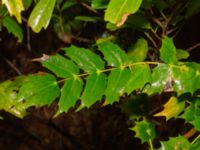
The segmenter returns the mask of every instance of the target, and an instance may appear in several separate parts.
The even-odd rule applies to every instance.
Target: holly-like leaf
[[[53,101],[59,95],[60,91],[59,86],[58,88],[57,82],[54,76],[50,74],[40,74],[36,75],[30,75],[27,77],[27,81],[24,83],[20,89],[18,96],[18,101],[20,102],[25,101],[26,105],[29,106],[39,106],[46,105],[46,104],[50,105]]]
[[[108,21],[114,24],[118,24],[116,25],[119,26],[123,25],[129,15],[134,13],[137,12],[142,2],[142,0],[111,0],[108,5],[105,15],[104,19],[106,20],[104,21]]]
[[[172,96],[169,100],[164,106],[164,109],[160,112],[154,115],[155,116],[165,116],[166,118],[166,120],[168,120],[174,117],[176,117],[184,110],[185,106],[185,101],[183,101],[179,102],[177,98]]]
[[[8,16],[4,16],[6,17],[3,17],[3,21],[2,22],[4,27],[6,27],[6,29],[7,29],[9,33],[11,33],[16,37],[18,38],[18,42],[22,42],[23,38],[23,32],[21,28],[16,21],[12,18]]]
[[[44,56],[38,59],[37,60],[41,62],[43,66],[47,68],[57,75],[59,77],[65,78],[72,77],[74,76],[72,75],[77,75],[79,73],[79,69],[78,66],[77,66],[70,60],[69,60],[62,56],[58,54],[56,55],[50,56],[46,55],[42,55]]]
[[[158,150],[188,150],[190,148],[190,144],[189,142],[185,137],[181,136],[176,136],[178,137],[172,137],[167,141],[162,141],[161,144],[161,148]]]
[[[93,104],[98,100],[101,100],[101,98],[105,91],[107,83],[107,79],[105,74],[101,73],[98,74],[94,73],[96,74],[92,74],[88,76],[85,89],[82,96],[81,97],[82,101],[82,105],[88,107],[89,107]]]
[[[63,48],[63,49],[66,53],[66,55],[72,59],[80,68],[87,72],[97,72],[99,70],[103,70],[104,68],[104,63],[99,56],[86,49],[82,48],[79,48],[75,46],[72,46],[68,48]]]
[[[40,30],[44,27],[44,29],[46,29],[50,21],[52,14],[56,1],[57,0],[40,0],[34,8],[28,20],[28,23],[30,27],[31,27],[33,31],[37,33],[41,31]]]
[[[152,78],[151,86],[147,85],[144,91],[148,93],[148,94],[161,93],[168,82],[170,80],[171,76],[170,74],[171,74],[170,68],[165,64],[159,64],[158,66],[153,69]]]
[[[70,78],[72,79],[67,79],[64,84],[64,85],[61,90],[61,95],[58,105],[59,107],[57,112],[56,115],[58,115],[63,112],[67,112],[68,111],[70,107],[74,107],[74,105],[75,105],[77,101],[80,96],[83,86],[83,83],[81,79],[77,78]]]
[[[151,81],[151,71],[149,67],[149,65],[137,65],[132,67],[131,68],[131,76],[127,83],[124,91],[128,93],[129,94],[135,90],[140,89],[141,91],[144,87],[146,83],[150,83]]]
[[[161,60],[168,64],[177,64],[178,62],[176,56],[176,47],[174,46],[173,39],[168,37],[165,37],[162,41],[162,45],[160,49],[160,56]]]
[[[130,47],[128,52],[128,56],[131,62],[137,62],[144,61],[146,58],[148,51],[148,44],[146,40],[142,38],[141,38],[139,39],[138,39],[136,43],[132,46]]]
[[[103,42],[99,44],[98,45],[99,50],[103,53],[105,60],[109,63],[107,64],[113,67],[120,67],[126,64],[127,62],[128,64],[128,58],[124,51],[122,51],[120,47],[110,42]]]
[[[23,12],[24,8],[22,0],[2,0],[2,3],[5,4],[10,14],[10,15],[14,15],[19,23],[21,23],[21,12],[22,10]]]
[[[126,69],[114,69],[116,70],[112,70],[108,78],[108,83],[107,88],[105,92],[106,98],[106,104],[111,104],[119,99],[119,95],[120,96],[124,94],[124,89],[128,80],[129,80],[130,76],[131,75],[130,70]]]
[[[145,120],[138,122],[136,122],[136,125],[132,128],[130,129],[133,131],[135,131],[135,137],[139,138],[140,139],[142,143],[146,142],[155,138],[156,134],[155,125]]]

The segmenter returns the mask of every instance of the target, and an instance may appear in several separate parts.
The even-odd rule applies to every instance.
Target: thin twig
[[[200,42],[187,49],[185,50],[189,52],[199,47],[200,47]]]
[[[12,69],[19,75],[23,75],[21,71],[9,60],[7,58],[3,57],[3,58]]]

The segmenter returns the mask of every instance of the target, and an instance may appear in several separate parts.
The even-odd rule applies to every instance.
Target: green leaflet
[[[32,0],[22,0],[23,2],[23,6],[24,4],[25,9],[27,9],[31,6],[32,2]]]
[[[78,3],[76,2],[78,1],[72,0],[68,0],[65,2],[64,3],[61,8],[62,12],[63,11],[66,9],[67,9],[72,6]]]
[[[19,23],[21,23],[21,12],[22,10],[23,12],[24,8],[22,0],[2,0],[2,3],[5,4],[10,14],[10,15],[14,15]]]
[[[111,104],[119,99],[119,95],[120,96],[124,94],[124,89],[130,77],[130,70],[126,69],[114,69],[116,70],[112,70],[108,78],[108,84],[105,92],[106,98],[106,104]]]
[[[186,59],[190,56],[189,52],[186,51],[181,49],[177,49],[176,56],[178,60],[185,59]]]
[[[91,6],[93,7],[91,8],[98,9],[102,9],[106,8],[109,2],[109,0],[92,0]]]
[[[142,0],[111,0],[108,5],[105,15],[104,19],[106,20],[104,21],[108,21],[114,24],[118,24],[118,26],[121,26],[125,21],[127,16],[136,12],[139,8],[142,2]]]
[[[110,42],[103,42],[99,44],[98,45],[99,50],[103,53],[105,60],[109,63],[107,64],[113,67],[120,67],[128,63],[128,58],[125,52],[120,49],[120,47]]]
[[[172,38],[166,37],[162,40],[162,45],[160,49],[160,56],[161,60],[165,62],[167,64],[177,64],[178,62],[176,56],[176,47],[174,45]]]
[[[89,107],[97,101],[97,100],[101,100],[101,98],[103,95],[105,91],[107,83],[107,79],[106,75],[102,73],[98,74],[94,73],[96,74],[92,74],[88,76],[85,89],[82,96],[81,95],[82,105],[88,107]]]
[[[169,68],[166,64],[159,64],[158,66],[153,69],[152,78],[151,86],[148,85],[145,89],[144,91],[151,95],[152,94],[157,93],[161,93],[168,82],[170,80],[171,76],[171,72]],[[170,82],[169,85],[170,87]]]
[[[66,53],[66,55],[70,57],[74,62],[76,62],[77,65],[86,72],[97,72],[97,70],[103,70],[104,68],[104,63],[99,56],[86,49],[82,48],[79,48],[75,46],[72,46],[68,48],[63,48],[63,49]]]
[[[151,71],[149,67],[149,65],[137,65],[132,67],[131,68],[131,76],[126,85],[124,91],[128,93],[129,94],[135,90],[139,89],[142,90],[144,88],[145,84],[150,82],[151,84]]]
[[[56,77],[64,77],[62,78],[72,77],[74,75],[79,73],[79,68],[70,60],[69,60],[62,56],[58,54],[57,55],[51,56],[45,55],[41,58],[39,58],[39,60],[42,64],[42,65],[50,70],[58,76]]]
[[[161,148],[158,150],[176,150],[174,149],[181,150],[188,150],[190,148],[190,144],[188,140],[184,137],[179,135],[178,137],[172,137],[167,141],[162,141],[161,144]]]
[[[3,17],[3,26],[7,28],[8,32],[13,34],[14,36],[18,38],[18,42],[22,42],[23,38],[23,32],[21,28],[14,19],[8,16],[4,16],[6,17]]]
[[[23,118],[26,114],[26,110],[27,106],[24,103],[18,102],[17,96],[17,92],[15,91],[18,91],[21,85],[23,85],[24,81],[24,77],[22,76],[20,76],[16,78],[15,81],[11,81],[9,80],[4,82],[0,84],[0,109],[2,109],[16,116],[16,117]]]
[[[46,104],[50,105],[53,101],[59,95],[60,91],[60,90],[57,84],[56,80],[54,76],[50,74],[40,74],[36,75],[30,75],[27,77],[27,81],[24,83],[20,89],[18,96],[18,101],[20,102],[24,100],[25,100],[27,106],[39,106],[46,105]]]
[[[33,31],[37,33],[41,31],[40,30],[44,27],[44,29],[46,29],[50,21],[56,0],[40,0],[34,8],[28,20],[28,24],[29,24]]]
[[[58,104],[59,108],[56,114],[57,115],[63,112],[67,112],[68,111],[70,107],[74,107],[77,101],[80,96],[83,86],[83,83],[81,79],[75,78],[70,78],[72,79],[67,79],[64,84],[64,85],[61,90],[61,96]]]
[[[127,54],[131,62],[140,62],[145,60],[148,52],[148,44],[146,40],[142,38],[138,39],[136,43],[132,46],[130,47],[128,52]]]
[[[136,125],[132,128],[130,129],[133,131],[135,131],[136,135],[135,133],[135,137],[136,137],[140,139],[142,143],[146,142],[155,138],[156,134],[156,132],[155,125],[145,120],[138,122],[136,122]]]

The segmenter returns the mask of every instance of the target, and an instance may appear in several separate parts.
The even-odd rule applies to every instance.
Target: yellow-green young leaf
[[[120,67],[127,64],[128,62],[128,57],[124,51],[122,51],[120,47],[110,42],[103,42],[99,44],[98,45],[98,49],[103,53],[105,60],[109,63],[107,64],[113,67]]]
[[[46,55],[42,55],[44,56],[38,59],[37,60],[41,62],[43,66],[47,68],[57,75],[59,77],[65,78],[69,77],[73,77],[73,75],[79,74],[79,70],[78,66],[77,66],[70,60],[69,60],[62,56],[58,54],[56,55],[50,56]]]
[[[131,74],[130,78],[127,83],[125,87],[125,90],[123,90],[129,94],[135,90],[140,89],[141,91],[144,87],[146,83],[151,83],[151,71],[149,67],[149,65],[139,65],[131,67]]]
[[[89,107],[97,101],[102,99],[101,98],[103,95],[105,91],[107,83],[107,79],[105,74],[102,73],[98,74],[94,73],[96,74],[92,74],[88,76],[85,89],[82,96],[81,95],[82,105],[88,107]]]
[[[146,58],[148,51],[148,44],[146,40],[142,38],[138,39],[136,43],[129,48],[128,52],[128,56],[131,62],[137,62],[144,61]]]
[[[112,70],[108,78],[108,84],[105,92],[106,98],[106,104],[111,104],[116,101],[118,101],[120,95],[121,97],[124,93],[124,89],[129,79],[131,74],[130,71],[131,70],[125,69],[114,69],[116,70]]]
[[[143,143],[153,139],[156,137],[156,132],[155,125],[145,120],[138,122],[136,122],[136,125],[132,128],[130,129],[133,131],[135,131],[135,137],[139,138],[141,141]]]
[[[24,83],[24,77],[20,76],[22,77],[17,77],[14,81],[10,81],[10,80],[4,82],[0,84],[0,109],[2,109],[16,116],[16,117],[23,118],[26,114],[26,110],[27,106],[24,103],[20,102],[17,101],[17,92],[15,91],[18,91],[20,86]]]
[[[70,107],[74,107],[74,105],[75,105],[77,101],[80,96],[82,90],[83,84],[82,80],[77,78],[70,78],[72,79],[67,79],[64,84],[64,85],[61,90],[61,95],[58,105],[59,106],[58,110],[59,111],[55,114],[58,115],[63,112],[67,112],[68,111]]]
[[[103,70],[104,68],[104,63],[99,56],[89,50],[83,48],[79,48],[75,46],[72,46],[68,48],[63,48],[63,49],[66,53],[66,55],[72,59],[80,68],[87,72],[97,72],[99,70]]]
[[[18,97],[18,101],[25,101],[26,105],[29,106],[40,106],[48,104],[49,105],[52,103],[59,94],[60,90],[57,84],[57,82],[54,76],[50,74],[39,74],[37,75],[30,75],[27,77],[27,81],[23,84],[19,91]]]
[[[117,26],[119,26],[123,25],[129,15],[134,13],[137,12],[142,2],[142,0],[111,0],[108,5],[108,7],[105,14],[105,21],[108,21],[112,23],[117,24]]]
[[[2,0],[2,3],[5,4],[10,14],[10,15],[14,15],[19,23],[21,23],[21,12],[22,10],[23,12],[24,8],[22,0]]]
[[[186,59],[190,56],[189,52],[186,51],[181,49],[177,49],[176,56],[178,60],[185,59]]]
[[[50,21],[52,14],[55,4],[56,0],[40,0],[34,8],[28,20],[28,23],[30,27],[31,27],[34,32],[39,33],[42,28],[46,29]]]
[[[7,28],[8,32],[13,34],[14,36],[18,38],[18,42],[22,42],[23,38],[23,32],[21,28],[16,21],[12,18],[8,16],[4,16],[6,17],[3,17],[3,26]]]
[[[172,96],[169,100],[164,106],[164,109],[160,112],[154,115],[155,116],[165,116],[166,118],[166,120],[168,120],[174,117],[176,117],[184,110],[185,106],[185,101],[183,101],[179,102],[177,98]]]
[[[173,39],[168,37],[165,37],[162,41],[162,45],[160,49],[160,56],[161,60],[168,64],[177,64],[178,62],[176,56],[176,47],[174,46]]]
[[[188,140],[184,137],[179,135],[178,137],[170,137],[168,141],[161,141],[161,148],[158,150],[188,150],[190,149],[190,145],[191,145]]]

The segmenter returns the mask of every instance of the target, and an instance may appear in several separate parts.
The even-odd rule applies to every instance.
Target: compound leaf
[[[66,55],[70,57],[80,68],[87,72],[97,72],[97,70],[103,70],[104,68],[104,63],[99,56],[86,49],[82,48],[79,48],[75,46],[72,46],[68,48],[63,48],[63,49],[66,53]]]
[[[79,68],[70,60],[69,60],[62,56],[58,54],[56,55],[50,56],[46,55],[42,55],[44,56],[38,59],[42,64],[42,65],[50,70],[54,73],[59,77],[67,78],[68,77],[72,77],[74,75],[79,73]]]
[[[110,42],[103,42],[99,44],[98,45],[99,50],[103,53],[105,60],[109,63],[107,64],[113,67],[120,67],[124,65],[128,62],[128,58],[124,51],[122,51],[120,47]]]
[[[77,78],[70,78],[72,79],[67,79],[64,84],[64,85],[61,90],[61,96],[58,104],[59,108],[57,114],[55,115],[57,115],[63,112],[67,112],[71,106],[72,108],[76,103],[78,99],[79,98],[83,87],[83,83],[81,79]]]
[[[18,96],[18,99],[20,102],[24,100],[27,106],[40,106],[48,104],[49,105],[52,103],[59,94],[60,90],[57,84],[56,80],[54,76],[50,74],[39,74],[37,75],[30,75],[27,77],[27,81],[24,83],[20,89]]]
[[[124,89],[129,79],[131,74],[130,71],[131,70],[125,69],[114,69],[116,70],[112,70],[108,78],[108,83],[107,88],[105,92],[106,98],[106,104],[111,104],[119,99],[119,95],[120,96],[124,94]]]
[[[124,91],[128,93],[129,94],[135,90],[138,89],[142,90],[144,88],[145,84],[151,82],[151,71],[149,67],[149,65],[138,65],[131,67],[131,76],[127,83]]]
[[[85,89],[82,96],[81,97],[83,106],[89,107],[93,104],[98,100],[101,100],[101,98],[105,91],[107,83],[107,79],[105,74],[102,73],[98,74],[94,73],[96,74],[92,74],[88,76]]]
[[[160,56],[161,60],[168,64],[177,64],[178,60],[177,62],[176,53],[176,47],[174,46],[173,39],[168,37],[165,37],[162,41],[162,45],[160,49]]]
[[[41,31],[40,30],[44,27],[44,29],[46,29],[50,21],[52,14],[56,1],[57,0],[40,0],[34,8],[28,20],[28,24],[29,24],[33,31],[37,33]]]

